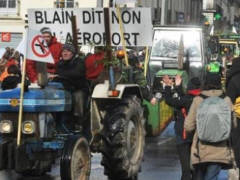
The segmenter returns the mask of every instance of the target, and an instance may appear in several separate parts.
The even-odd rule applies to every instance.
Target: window
[[[56,3],[56,7],[59,8],[74,8],[74,0],[58,0],[54,3]]]
[[[185,57],[188,53],[190,60],[197,61],[195,60],[200,61],[201,54],[201,50],[200,33],[197,31],[180,31],[182,30],[176,31],[162,31],[156,30],[154,34],[154,37],[152,51],[151,57],[154,57],[173,58],[177,59],[179,51],[179,47],[181,36],[183,36],[184,45]]]
[[[17,0],[0,0],[0,15],[12,15],[17,14]]]

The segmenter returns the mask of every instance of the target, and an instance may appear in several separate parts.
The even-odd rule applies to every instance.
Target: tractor
[[[51,170],[51,166],[54,164],[56,159],[60,158],[60,170],[61,178],[65,180],[85,179],[89,179],[91,162],[90,155],[90,150],[88,142],[85,137],[82,136],[81,133],[74,128],[68,127],[71,122],[72,97],[70,93],[62,88],[64,87],[59,83],[49,83],[44,89],[33,87],[29,87],[29,90],[24,94],[23,109],[23,118],[21,127],[22,141],[20,145],[17,145],[18,119],[20,88],[5,90],[0,92],[0,113],[0,170],[9,169],[13,169],[17,172],[25,176],[40,176]]]
[[[20,102],[20,88],[0,91],[0,170],[11,169],[25,176],[40,176],[50,171],[52,166],[56,160],[60,158],[60,171],[61,179],[66,180],[74,180],[78,179],[85,180],[89,179],[91,167],[91,152],[98,152],[102,153],[102,164],[104,167],[104,171],[110,180],[136,180],[142,162],[145,142],[144,115],[142,104],[143,99],[140,88],[137,84],[130,83],[126,84],[115,84],[114,89],[109,81],[105,79],[104,83],[97,84],[93,90],[91,97],[85,111],[89,113],[87,121],[91,122],[91,138],[87,138],[81,129],[74,126],[74,119],[72,111],[72,97],[71,93],[64,89],[62,84],[58,82],[49,82],[44,88],[33,86],[29,86],[28,91],[24,92],[23,109],[23,118],[20,131],[22,137],[20,146],[17,144],[19,104]],[[110,80],[116,79],[112,70],[110,67]]]
[[[82,133],[81,128],[77,129],[71,126],[72,118],[72,95],[62,87],[60,83],[49,83],[43,88],[29,88],[29,91],[24,93],[24,100],[20,101],[20,88],[0,92],[0,150],[0,170],[7,169],[14,169],[15,171],[24,175],[41,175],[51,170],[51,166],[57,158],[60,158],[60,172],[62,180],[88,180],[90,175],[91,156],[91,152],[97,152],[102,153],[102,164],[104,167],[104,174],[107,175],[109,180],[137,180],[143,158],[145,139],[145,128],[144,109],[142,105],[143,99],[139,85],[130,82],[127,84],[119,83],[117,74],[114,70],[114,65],[111,64],[113,53],[112,52],[109,19],[109,9],[105,8],[104,13],[106,37],[107,61],[109,61],[109,65],[106,69],[107,74],[101,83],[94,85],[86,111],[90,114],[88,120],[91,125],[91,138],[87,140]],[[19,108],[19,101],[23,104],[23,116],[22,123],[18,123],[17,119]],[[19,132],[22,136],[21,144],[19,145],[16,138]],[[120,9],[119,11],[119,20],[121,23]],[[120,28],[122,36],[123,38],[123,28]],[[131,77],[131,69],[128,72]],[[122,60],[119,66],[122,67]],[[121,76],[121,69],[119,75]]]
[[[199,77],[202,81],[205,75],[205,71],[204,68],[207,63],[205,51],[205,47],[202,29],[198,27],[186,26],[155,26],[153,30],[154,31],[153,40],[153,45],[149,52],[149,56],[147,64],[147,76],[148,82],[151,87],[152,93],[157,95],[159,102],[157,105],[151,105],[148,101],[144,101],[147,111],[147,118],[146,127],[147,135],[152,136],[157,136],[161,134],[171,121],[173,116],[173,109],[165,103],[164,96],[164,88],[162,82],[163,76],[167,75],[173,78],[178,74],[182,76],[183,80],[183,90],[185,90],[189,79],[193,77]]]

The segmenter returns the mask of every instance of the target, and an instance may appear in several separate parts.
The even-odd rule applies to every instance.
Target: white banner
[[[50,63],[54,63],[54,61],[51,53],[50,50],[49,50],[46,42],[42,37],[41,33],[38,31],[30,29],[28,29],[27,36],[26,48],[27,46],[27,54],[26,59],[30,59],[30,60],[43,62]]]
[[[210,10],[214,9],[214,0],[203,0],[203,10]]]
[[[121,4],[132,3],[136,3],[136,0],[115,0],[116,5],[117,4]]]
[[[75,15],[77,20],[78,38],[78,45],[87,45],[91,44],[97,46],[103,46],[105,42],[104,13],[102,8],[88,8],[86,9],[28,9],[28,17],[29,27],[33,29],[40,29],[44,27],[49,27],[58,39],[59,41],[63,43],[67,40],[71,40],[72,36],[71,21],[71,16]],[[124,30],[124,35],[126,42],[127,46],[152,46],[152,31],[151,8],[129,8],[122,10],[121,14],[123,22]],[[117,17],[116,9],[111,8],[110,11],[111,36],[112,42],[112,46],[121,46],[120,30],[119,21]]]

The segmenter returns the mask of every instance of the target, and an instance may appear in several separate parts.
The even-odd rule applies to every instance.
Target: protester
[[[7,69],[7,72],[8,74],[6,78],[5,77],[1,85],[2,90],[13,89],[17,87],[21,82],[21,72],[18,66],[13,64],[14,65],[10,65]],[[26,92],[28,89],[28,85],[29,87],[30,83],[26,78],[25,83],[25,85],[24,88]]]
[[[95,50],[94,54],[88,54],[85,59],[86,73],[86,78],[89,80],[96,80],[100,74],[104,69],[103,59],[105,58],[105,53],[103,47],[96,47]]]
[[[175,78],[175,86],[174,91],[172,90],[173,82],[168,76],[164,78],[165,88],[165,96],[164,96],[167,104],[173,107],[174,107],[174,115],[175,125],[174,130],[175,128],[176,139],[177,149],[181,165],[182,171],[182,175],[181,180],[192,180],[194,176],[192,169],[191,171],[190,160],[190,153],[193,135],[192,137],[192,134],[186,134],[186,132],[184,129],[184,121],[186,116],[188,112],[194,97],[200,94],[200,86],[201,84],[199,78],[196,77],[191,79],[188,83],[187,88],[187,94],[184,94],[182,85],[182,81],[181,76],[177,75]],[[176,92],[177,96],[173,96]]]
[[[233,61],[232,66],[229,71],[227,78],[226,86],[227,94],[231,99],[233,103],[235,103],[237,98],[240,97],[240,82],[239,84],[240,76],[240,57],[233,59]],[[240,165],[240,125],[239,120],[240,120],[239,116],[236,120],[235,122],[234,120],[235,125],[232,132],[232,145],[234,153],[236,164],[239,169]]]
[[[122,72],[122,79],[121,83],[131,83],[139,85],[142,95],[144,99],[151,102],[154,98],[151,92],[145,76],[144,77],[144,72],[142,68],[141,69],[141,64],[136,55],[135,52],[132,51],[128,56],[129,64],[129,66],[124,66]],[[122,61],[125,62],[123,59],[124,55],[124,52],[123,54]],[[119,51],[120,53],[122,52],[120,51]]]
[[[232,164],[232,157],[231,150],[229,146],[230,133],[231,127],[231,110],[232,104],[230,98],[224,95],[221,85],[221,76],[217,73],[208,73],[205,81],[203,90],[200,95],[194,98],[188,114],[186,118],[184,123],[184,127],[187,132],[194,132],[193,142],[191,149],[191,160],[194,167],[196,171],[196,180],[216,180],[219,173],[222,168],[230,168]],[[224,139],[220,139],[213,141],[210,137],[214,139],[218,137],[223,134]],[[205,109],[207,104],[209,107],[203,111],[203,106]],[[226,126],[220,126],[220,123],[224,123]],[[209,104],[212,100],[213,104]],[[218,124],[214,123],[218,122]]]
[[[86,122],[83,122],[87,120],[86,112],[85,111],[89,94],[89,86],[88,82],[85,77],[85,71],[86,73],[84,59],[82,59],[76,54],[76,50],[74,46],[70,43],[67,43],[63,45],[61,56],[62,54],[62,58],[59,62],[58,61],[56,74],[53,80],[53,81],[62,82],[65,89],[72,92],[73,98],[73,110],[74,118],[76,122],[76,124],[81,126]]]
[[[240,57],[236,58],[233,61],[232,67],[230,69],[227,78],[226,86],[227,90],[227,94],[231,99],[233,103],[235,102],[236,98],[240,96],[240,85],[239,81],[240,77]]]
[[[50,28],[45,27],[40,30],[42,34],[43,39],[45,40],[49,49],[54,60],[54,62],[53,64],[49,63],[47,63],[47,71],[49,75],[50,76],[55,74],[56,72],[56,65],[59,60],[61,56],[62,45],[61,43],[57,41],[56,37],[54,37],[50,29]],[[31,60],[27,60],[27,66],[26,71],[30,81],[35,83],[37,80],[36,62]]]
[[[16,65],[19,69],[20,67],[20,53],[17,51],[14,52],[14,49],[6,48],[6,51],[4,55],[3,54],[3,58],[0,66],[1,66],[0,82],[2,82],[8,75],[8,70],[7,72],[8,67],[12,66],[10,65]]]

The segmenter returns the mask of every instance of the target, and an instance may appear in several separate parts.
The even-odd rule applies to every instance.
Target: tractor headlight
[[[13,130],[13,126],[12,121],[8,120],[4,120],[0,122],[0,133],[11,133]]]
[[[35,131],[35,123],[32,121],[24,121],[22,125],[22,132],[25,134],[33,134]]]

